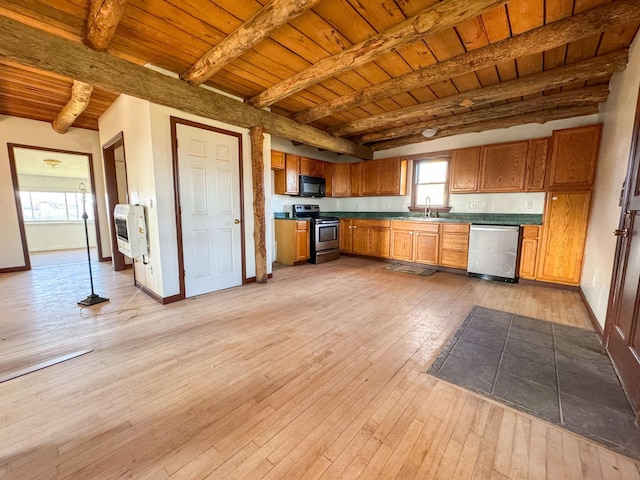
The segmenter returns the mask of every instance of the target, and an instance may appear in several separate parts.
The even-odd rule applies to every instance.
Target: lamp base
[[[100,297],[99,295],[95,294],[91,294],[85,299],[78,302],[77,301],[78,305],[91,306],[100,303],[109,301],[109,299],[108,298]]]

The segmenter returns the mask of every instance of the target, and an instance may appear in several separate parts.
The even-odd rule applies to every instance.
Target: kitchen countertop
[[[333,216],[341,218],[376,219],[391,220],[454,223],[467,223],[483,225],[542,225],[542,214],[496,214],[480,213],[476,214],[464,213],[454,213],[442,214],[438,217],[425,218],[422,214],[418,214],[403,212],[322,212],[322,216]],[[277,219],[294,220],[309,220],[305,218],[292,217],[285,212],[275,212],[273,216]]]

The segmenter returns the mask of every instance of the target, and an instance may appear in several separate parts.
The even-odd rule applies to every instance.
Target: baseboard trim
[[[562,290],[566,290],[575,292],[579,292],[580,288],[579,286],[569,285],[542,281],[536,280],[525,279],[519,278],[518,283],[525,285],[530,285],[557,289]]]
[[[178,301],[184,298],[179,294],[167,297],[162,297],[151,290],[147,287],[141,284],[140,282],[136,281],[135,286],[157,302],[164,305]]]
[[[581,299],[582,299],[595,331],[599,337],[602,343],[604,336],[604,332],[602,327],[598,321],[586,298],[586,297],[582,288],[578,289]]]
[[[254,276],[252,277],[250,277],[246,278],[243,284],[243,285],[246,284],[255,283],[256,281],[256,277]],[[273,278],[273,274],[272,273],[268,273],[270,274],[267,274],[267,279]],[[303,262],[306,263],[306,262],[307,261]]]
[[[0,269],[0,273],[10,273],[26,271],[27,271],[31,269],[26,266],[23,266],[19,267],[14,267],[4,268]]]

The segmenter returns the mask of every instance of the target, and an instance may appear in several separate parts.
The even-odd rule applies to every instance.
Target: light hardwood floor
[[[162,306],[134,289],[130,272],[114,273],[106,263],[96,266],[96,291],[112,301],[81,311],[75,304],[89,293],[86,266],[74,265],[0,275],[0,374],[80,349],[92,348],[94,352],[0,385],[0,478],[49,478],[303,479],[549,478],[640,479],[637,463],[577,436],[428,376],[425,371],[474,304],[587,328],[591,326],[579,296],[572,292],[531,286],[499,284],[441,272],[425,277],[386,271],[383,263],[344,257],[333,263],[277,269],[267,285],[249,285]]]

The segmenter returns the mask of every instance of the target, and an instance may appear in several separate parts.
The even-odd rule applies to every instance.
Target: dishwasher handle
[[[520,226],[515,226],[493,225],[471,225],[470,230],[473,231],[519,231]]]

